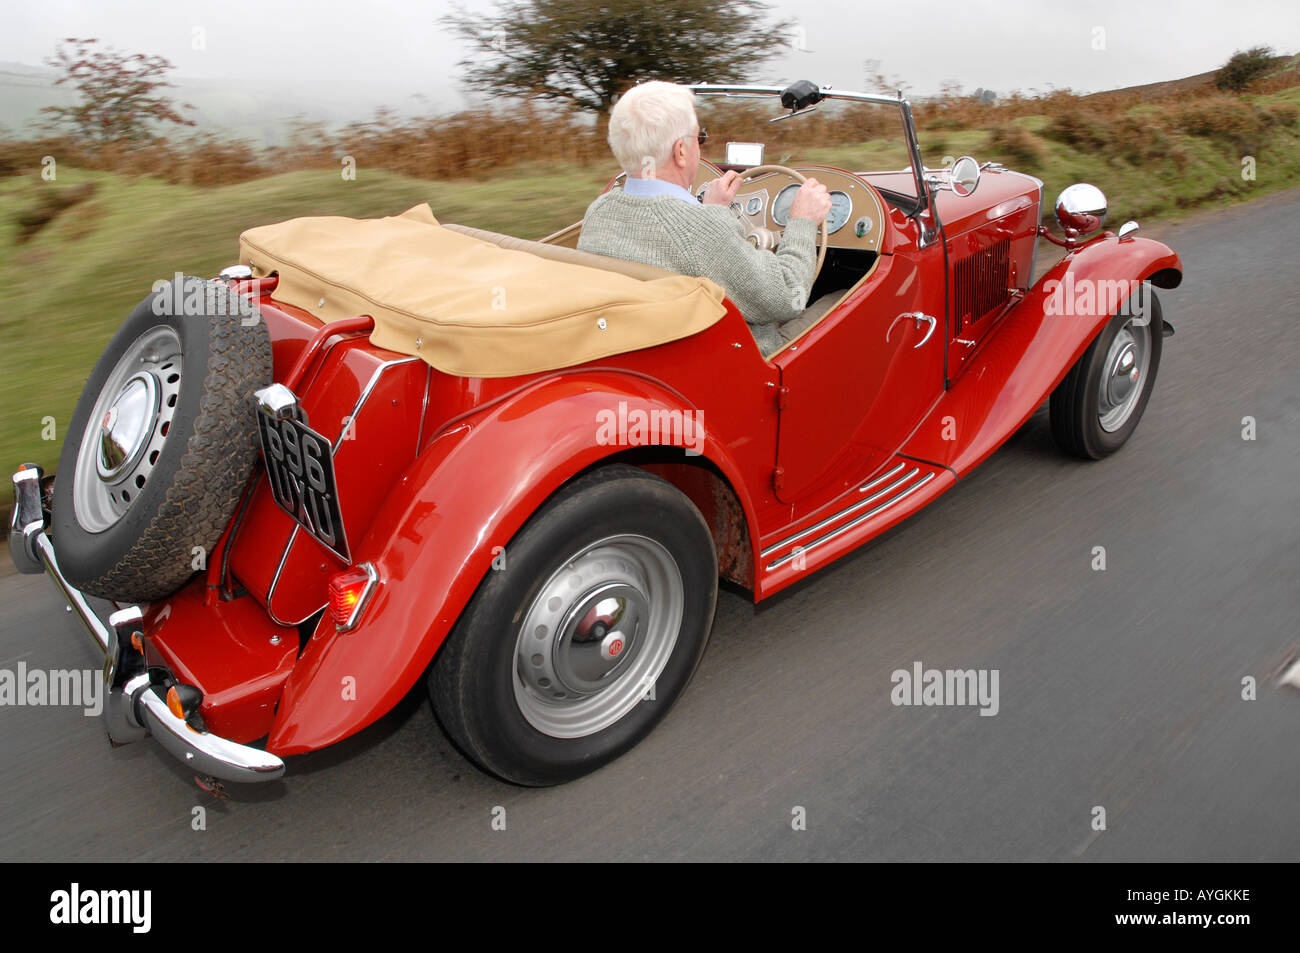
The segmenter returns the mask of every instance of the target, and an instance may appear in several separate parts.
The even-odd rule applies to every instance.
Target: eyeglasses
[[[699,133],[696,137],[698,144],[702,147],[706,142],[708,138],[707,130],[701,126]],[[687,136],[680,138],[684,139],[688,139],[692,137]]]

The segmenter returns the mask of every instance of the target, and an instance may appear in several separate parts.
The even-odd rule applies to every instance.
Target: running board
[[[955,475],[946,468],[915,460],[896,456],[875,476],[838,500],[836,509],[828,516],[810,515],[805,526],[785,529],[778,540],[760,551],[760,586],[763,597],[792,583],[805,574],[819,568],[895,525],[927,504],[955,483]]]

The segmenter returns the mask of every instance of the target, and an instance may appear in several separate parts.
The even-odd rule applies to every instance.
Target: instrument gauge
[[[831,208],[827,218],[828,229],[830,233],[835,233],[846,224],[852,213],[852,200],[846,192],[836,190],[830,192]]]
[[[781,189],[778,193],[772,205],[771,214],[774,223],[783,228],[788,225],[790,207],[800,187],[798,183],[792,183]]]

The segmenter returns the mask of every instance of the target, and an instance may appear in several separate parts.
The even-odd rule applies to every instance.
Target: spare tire
[[[160,282],[126,319],[93,369],[70,422],[58,466],[52,506],[52,532],[61,570],[70,582],[86,593],[121,602],[154,602],[176,591],[202,566],[227,525],[259,452],[253,393],[273,380],[269,333],[257,312],[225,283],[179,276],[172,282]]]

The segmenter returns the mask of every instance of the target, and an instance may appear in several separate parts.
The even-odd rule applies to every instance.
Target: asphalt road
[[[1300,326],[1300,189],[1149,232],[1181,252],[1186,282],[1161,299],[1178,335],[1166,343],[1156,391],[1135,437],[1119,455],[1092,465],[1063,458],[1050,441],[1045,408],[977,472],[907,524],[759,608],[732,591],[721,594],[710,648],[691,687],[664,723],[630,755],[581,781],[546,791],[513,788],[481,774],[445,741],[420,690],[378,725],[331,750],[292,760],[285,780],[216,801],[152,741],[112,750],[100,724],[72,708],[0,707],[0,860],[835,859],[872,860],[1300,860],[1300,690],[1279,683],[1279,675],[1300,650]],[[0,580],[0,669],[98,668],[97,654],[46,579],[11,575]],[[891,704],[891,672],[925,668],[997,670],[1000,706],[992,718],[971,707],[904,707]],[[1245,416],[1256,418],[1257,440],[1241,438]],[[1092,570],[1096,546],[1105,546],[1107,569]],[[1258,684],[1255,700],[1241,698],[1248,675]],[[494,808],[504,808],[505,830],[493,830]],[[803,808],[807,829],[794,830],[795,808]]]

